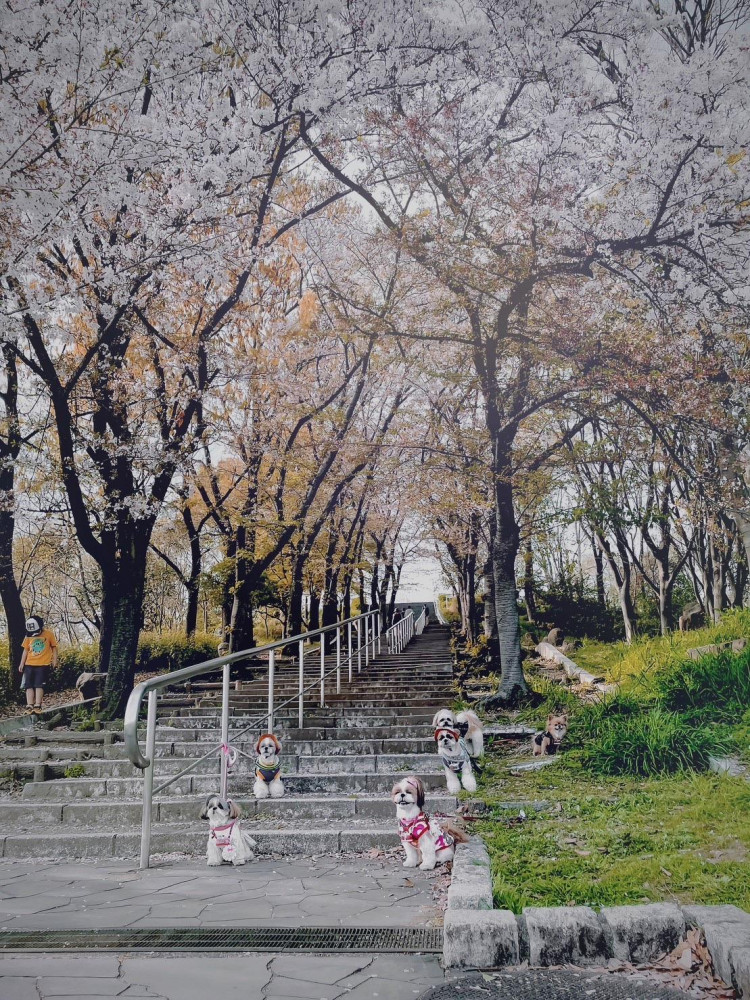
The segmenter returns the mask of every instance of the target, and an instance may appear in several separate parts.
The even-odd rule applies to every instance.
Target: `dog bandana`
[[[210,837],[216,842],[216,846],[220,848],[225,848],[230,847],[231,837],[233,829],[237,821],[235,820],[228,824],[212,828],[210,832]]]
[[[270,783],[276,779],[280,773],[280,762],[275,757],[275,763],[271,765],[264,764],[259,756],[256,760],[255,775],[266,783]]]
[[[410,821],[399,819],[400,833],[400,840],[417,848],[420,839],[430,830],[429,816],[422,811]],[[435,848],[437,852],[453,845],[454,839],[438,827],[439,834],[435,837]]]

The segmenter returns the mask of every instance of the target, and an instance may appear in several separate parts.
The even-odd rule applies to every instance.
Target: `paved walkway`
[[[0,996],[5,1000],[51,1000],[64,997],[97,1000],[119,996],[127,998],[150,998],[154,1000],[274,1000],[284,998],[299,1000],[412,1000],[429,987],[445,981],[437,956],[391,955],[367,956],[258,955],[152,957],[134,956],[38,956],[0,957]]]
[[[387,856],[378,859],[360,858],[262,859],[237,868],[225,865],[218,869],[208,869],[204,861],[182,859],[140,871],[134,862],[59,863],[34,861],[0,861],[0,930],[14,930],[173,927],[434,926],[441,918],[432,896],[432,880],[442,877],[440,867],[432,874],[404,869],[397,859]]]
[[[431,889],[438,874],[403,869],[398,859],[387,856],[379,858],[264,859],[239,868],[206,869],[205,862],[181,859],[163,862],[142,873],[133,862],[87,863],[0,861],[0,930],[56,930],[165,927],[430,926],[441,920]],[[189,955],[37,954],[0,954],[0,997],[4,1000],[48,1000],[65,997],[147,997],[156,1000],[205,1000],[218,995],[223,1000],[274,1000],[279,997],[300,1000],[412,1000],[430,986],[445,981],[437,955],[318,955],[304,954]]]

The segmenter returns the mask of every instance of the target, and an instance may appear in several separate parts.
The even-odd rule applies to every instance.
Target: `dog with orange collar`
[[[409,775],[393,786],[391,797],[395,805],[399,826],[399,834],[406,856],[403,867],[419,867],[423,870],[433,870],[436,864],[452,860],[454,853],[454,843],[468,842],[468,837],[460,830],[445,820],[438,822],[424,811],[425,793],[423,784],[417,776]]]
[[[279,757],[281,750],[281,743],[273,734],[267,733],[260,736],[256,744],[255,749],[257,755],[255,765],[255,780],[253,790],[256,799],[269,797],[274,798],[281,798],[284,794],[284,785],[280,776],[281,768]]]
[[[241,810],[232,799],[223,800],[219,795],[209,795],[200,814],[200,819],[209,820],[209,834],[207,848],[207,866],[219,866],[224,861],[239,866],[254,858],[254,849],[256,842],[240,827]]]

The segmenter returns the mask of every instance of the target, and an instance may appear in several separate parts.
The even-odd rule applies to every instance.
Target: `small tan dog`
[[[399,826],[399,833],[406,855],[404,867],[419,867],[423,870],[432,870],[437,863],[451,861],[454,855],[454,843],[468,843],[468,836],[448,820],[441,819],[440,824],[424,812],[425,792],[422,780],[411,774],[393,786],[391,797],[395,805]]]
[[[567,715],[563,714],[558,715],[550,714],[547,719],[546,730],[535,735],[532,740],[533,756],[546,755],[555,755],[567,731],[568,719]]]

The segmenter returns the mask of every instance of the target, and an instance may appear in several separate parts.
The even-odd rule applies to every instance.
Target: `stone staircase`
[[[240,754],[229,778],[229,795],[241,804],[245,826],[256,840],[260,853],[317,854],[395,847],[398,842],[389,790],[406,773],[419,774],[429,791],[427,806],[430,811],[451,812],[457,801],[447,794],[442,767],[435,752],[431,722],[436,709],[453,701],[451,660],[447,629],[433,624],[400,654],[375,656],[348,685],[343,667],[341,695],[328,680],[324,708],[320,708],[317,688],[306,695],[304,729],[298,729],[297,700],[275,712],[275,730],[283,745],[282,767],[286,793],[282,799],[254,801],[252,761]],[[125,756],[121,733],[114,727],[99,733],[30,729],[8,736],[0,747],[0,769],[25,782],[19,795],[4,796],[0,828],[0,848],[3,857],[137,858],[140,842],[142,775]],[[161,696],[157,713],[155,787],[219,743],[220,685],[205,683]],[[154,797],[151,854],[175,852],[204,855],[208,827],[197,818],[205,795],[219,791],[219,762],[217,753]],[[253,758],[258,726],[237,741],[231,737],[266,712],[267,682],[262,670],[257,678],[237,684],[230,697],[230,744]],[[297,695],[297,664],[276,663],[275,704]],[[314,682],[320,668],[311,656],[306,663],[305,683]]]

